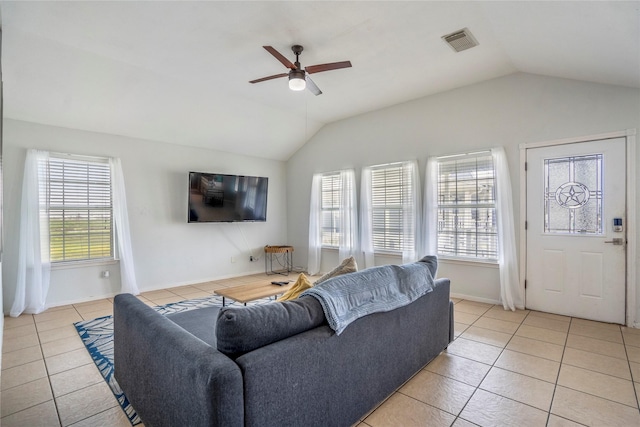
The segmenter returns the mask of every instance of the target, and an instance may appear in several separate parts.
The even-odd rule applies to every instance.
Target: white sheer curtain
[[[372,208],[371,204],[372,196],[372,171],[370,167],[366,167],[362,169],[361,178],[361,191],[360,214],[360,242],[361,250],[363,255],[364,267],[367,268],[375,266],[372,231]]]
[[[339,240],[338,244],[339,252],[339,259],[341,260],[353,255],[358,263],[357,254],[357,206],[355,192],[355,171],[350,169],[338,171],[340,186],[340,201],[338,217]],[[323,174],[317,174],[313,175],[310,205],[309,233],[308,274],[316,274],[320,271],[321,263],[322,237],[322,208],[321,203]]]
[[[511,184],[509,170],[505,150],[501,147],[491,149],[494,164],[496,179],[496,208],[498,235],[498,257],[500,273],[501,295],[502,302],[505,309],[514,310],[518,308],[524,309],[523,299],[519,283],[518,264],[516,250],[514,216]]]
[[[133,254],[132,250],[126,198],[125,185],[120,158],[110,158],[109,161],[111,173],[114,229],[117,239],[118,257],[120,262],[121,280],[121,292],[139,295],[139,290],[137,286],[133,261]]]
[[[320,272],[321,250],[322,245],[321,236],[321,192],[322,174],[315,174],[312,179],[312,183],[310,203],[309,233],[308,265],[307,270],[310,275],[314,275]]]
[[[438,164],[437,157],[433,156],[428,158],[426,170],[425,185],[425,195],[423,211],[423,253],[420,255],[437,255],[437,240],[438,202],[437,197],[438,187]]]
[[[355,190],[355,171],[351,169],[340,171],[341,187],[341,194],[340,215],[339,213],[340,222],[339,261],[353,255],[358,263],[357,250],[357,204]]]
[[[10,312],[11,317],[16,317],[23,313],[38,314],[46,309],[46,297],[49,289],[50,277],[49,228],[47,210],[48,186],[47,162],[49,157],[49,152],[30,149],[27,153],[24,171],[21,206],[20,237],[18,260],[18,270],[16,288],[14,299]]]
[[[419,257],[418,253],[422,245],[422,236],[420,222],[420,211],[421,201],[420,181],[417,161],[411,161],[403,164],[403,174],[407,180],[411,181],[411,185],[405,185],[403,188],[405,193],[403,198],[410,203],[403,203],[403,228],[402,232],[404,236],[412,236],[413,244],[404,248],[402,255],[402,263],[408,263],[417,261]]]

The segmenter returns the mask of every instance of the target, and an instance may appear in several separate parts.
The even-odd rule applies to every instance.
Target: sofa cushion
[[[279,302],[293,300],[297,299],[302,292],[309,289],[313,286],[306,275],[303,273],[301,273],[298,278],[294,285],[280,297],[276,300]]]
[[[216,345],[215,327],[220,307],[208,307],[169,314],[165,316],[193,335],[215,348]]]
[[[314,282],[314,286],[315,285],[319,284],[331,278],[341,275],[356,272],[358,271],[357,263],[352,255],[342,261],[339,265],[329,272],[320,277],[319,279]]]
[[[325,322],[324,312],[316,299],[312,297],[304,297],[292,301],[276,302],[267,304],[243,307],[223,307],[218,316],[216,328],[217,347],[219,351],[233,359],[255,349],[300,333],[321,325]]]

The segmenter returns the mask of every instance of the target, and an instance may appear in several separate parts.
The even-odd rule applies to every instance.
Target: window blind
[[[321,190],[321,230],[322,246],[331,247],[338,247],[340,242],[340,226],[341,204],[343,199],[342,192],[342,179],[339,173],[322,175]]]
[[[111,177],[109,165],[105,159],[83,160],[68,158],[50,157],[45,167],[48,184],[46,200],[50,233],[50,254],[52,262],[87,260],[113,257]]]
[[[414,246],[415,222],[413,205],[414,183],[412,182],[410,169],[403,164],[395,164],[391,165],[379,166],[371,168],[371,189],[372,237],[373,249],[377,250],[397,252],[410,249]]]
[[[438,254],[452,256],[493,260],[497,259],[498,240],[496,222],[495,173],[492,157],[490,153],[471,155],[438,160]]]

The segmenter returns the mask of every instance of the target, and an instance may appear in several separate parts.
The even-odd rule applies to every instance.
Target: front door
[[[530,309],[605,322],[625,324],[625,286],[626,209],[626,138],[609,139],[526,149],[527,170],[526,185],[526,242],[526,306]]]

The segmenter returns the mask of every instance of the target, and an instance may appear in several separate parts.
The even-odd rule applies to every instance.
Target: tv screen
[[[213,222],[266,221],[268,182],[268,177],[244,176],[197,172],[189,172],[189,181],[188,223]]]

